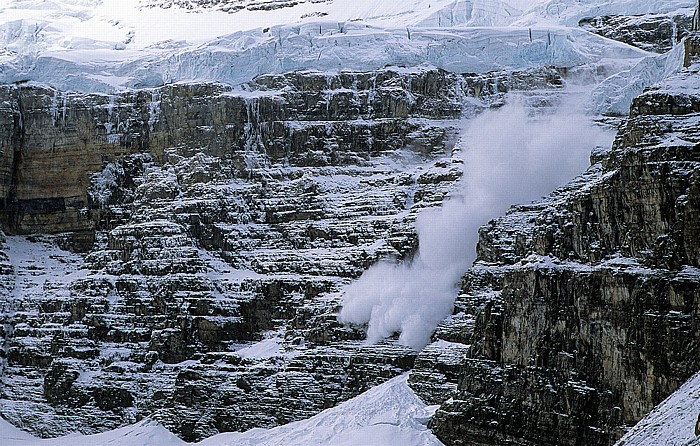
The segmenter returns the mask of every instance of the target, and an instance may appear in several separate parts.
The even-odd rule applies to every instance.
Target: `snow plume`
[[[373,343],[399,332],[399,342],[419,350],[427,344],[437,324],[451,313],[460,279],[474,260],[479,227],[505,212],[511,204],[533,201],[587,169],[589,152],[597,145],[610,146],[614,133],[594,125],[588,116],[572,111],[578,108],[569,100],[545,114],[531,115],[519,99],[512,97],[508,104],[497,110],[485,112],[468,123],[461,137],[460,148],[465,165],[464,175],[457,190],[440,208],[423,211],[416,220],[419,243],[418,251],[411,261],[396,264],[388,261],[383,261],[373,266],[345,289],[343,305],[339,318],[343,323],[368,324],[367,341]],[[584,102],[576,95],[576,103]]]

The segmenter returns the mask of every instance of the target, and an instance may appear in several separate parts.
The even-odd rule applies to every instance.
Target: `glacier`
[[[444,0],[413,0],[405,3],[341,0],[321,2],[290,2],[272,11],[263,10],[252,0],[234,2],[235,12],[223,9],[219,3],[198,2],[188,9],[167,6],[171,3],[153,0],[10,0],[0,7],[0,82],[40,82],[62,90],[109,93],[130,88],[144,88],[179,82],[208,81],[237,85],[263,73],[280,73],[303,69],[331,71],[376,69],[389,65],[413,67],[424,63],[453,72],[479,72],[549,66],[572,69],[598,81],[622,73],[602,87],[591,106],[596,112],[620,113],[640,90],[660,79],[653,70],[637,70],[640,63],[647,65],[663,64],[669,57],[657,55],[595,35],[578,27],[579,19],[604,14],[691,14],[688,2],[677,0],[636,2],[631,0],[616,2],[598,0],[584,4],[571,0],[524,1]],[[602,98],[620,90],[625,90],[619,103],[609,104]],[[670,70],[681,68],[677,63]]]

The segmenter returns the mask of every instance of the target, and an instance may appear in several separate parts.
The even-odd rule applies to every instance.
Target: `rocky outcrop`
[[[454,140],[454,133],[444,121],[459,118],[465,106],[464,98],[471,95],[494,101],[509,89],[532,89],[556,86],[562,82],[556,70],[546,69],[523,73],[502,73],[461,76],[434,69],[426,69],[404,74],[389,69],[371,73],[341,73],[333,76],[315,72],[259,77],[239,91],[218,84],[174,85],[147,91],[129,92],[113,96],[64,93],[33,84],[1,87],[0,97],[3,116],[0,170],[0,195],[3,201],[3,228],[12,233],[91,231],[97,227],[89,212],[100,206],[86,194],[93,174],[127,154],[149,154],[158,162],[164,161],[166,149],[177,148],[181,156],[191,156],[199,152],[229,161],[234,175],[245,178],[258,166],[278,164],[299,167],[313,167],[364,164],[371,157],[409,147],[421,153],[443,150]]]
[[[693,63],[697,63],[698,55],[700,55],[700,37],[697,33],[693,33],[686,38],[683,42],[684,46],[684,67],[689,68]]]
[[[465,278],[457,309],[461,311],[436,332],[436,338],[461,342],[460,352],[467,348],[451,398],[442,404],[430,426],[446,445],[490,445],[494,444],[551,445],[611,444],[700,368],[697,354],[700,299],[700,188],[700,157],[698,152],[697,73],[690,69],[636,98],[625,127],[619,132],[611,151],[592,156],[593,165],[586,173],[539,202],[516,207],[481,229],[477,264]],[[439,364],[427,370],[436,373],[443,367]],[[420,384],[412,383],[418,392],[423,391]]]
[[[670,50],[684,39],[693,29],[693,17],[685,15],[641,15],[639,16],[604,16],[585,18],[579,22],[579,26],[590,31],[608,38],[629,44],[651,52],[664,53]]]

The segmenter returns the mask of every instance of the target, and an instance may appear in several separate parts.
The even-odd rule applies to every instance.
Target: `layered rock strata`
[[[557,71],[549,69],[520,73],[496,73],[488,75],[457,75],[438,70],[425,69],[409,74],[388,70],[372,73],[342,73],[334,76],[316,72],[295,73],[281,76],[261,76],[238,91],[216,84],[174,85],[152,90],[129,92],[113,96],[64,93],[36,85],[3,86],[0,90],[0,106],[3,112],[0,170],[0,195],[3,201],[3,228],[14,233],[29,233],[92,230],[96,228],[95,219],[85,212],[100,206],[86,195],[92,175],[126,154],[148,153],[158,162],[163,162],[165,149],[177,148],[184,157],[200,152],[227,160],[238,177],[247,178],[255,168],[277,165],[313,167],[363,164],[370,157],[409,147],[426,154],[444,148],[454,137],[445,121],[460,118],[466,103],[461,99],[469,96],[495,100],[508,90],[544,88],[561,83]]]
[[[8,236],[3,248],[2,343],[0,415],[44,437],[76,431],[95,432],[152,416],[186,440],[197,440],[219,432],[273,426],[313,415],[413,367],[417,353],[391,341],[375,346],[364,346],[362,329],[341,326],[336,320],[341,288],[380,257],[409,257],[417,245],[413,222],[419,209],[438,205],[462,174],[461,163],[451,154],[459,129],[458,119],[501,101],[509,89],[528,90],[533,102],[547,102],[562,82],[556,69],[482,75],[456,75],[428,68],[329,75],[312,71],[260,77],[237,89],[214,84],[178,85],[111,96],[66,94],[36,85],[3,86],[2,166],[3,228],[9,234],[50,233],[54,235]]]

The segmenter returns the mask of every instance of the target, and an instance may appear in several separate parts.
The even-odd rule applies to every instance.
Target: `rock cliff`
[[[697,353],[700,299],[700,163],[697,100],[699,82],[691,38],[686,43],[690,68],[636,98],[611,150],[592,154],[592,167],[584,174],[537,203],[517,206],[481,229],[476,265],[464,278],[455,316],[436,331],[438,355],[447,357],[445,350],[461,354],[461,363],[457,366],[454,359],[430,361],[437,354],[429,348],[416,358],[417,373],[412,374],[413,388],[427,400],[435,400],[436,386],[426,385],[426,375],[450,382],[451,398],[442,404],[432,421],[432,429],[445,444],[483,445],[502,444],[535,445],[613,444],[622,434],[700,369]]]
[[[614,16],[601,16],[583,19],[578,23],[582,27],[605,37],[623,42],[655,53],[665,53],[681,42],[683,38],[687,36],[692,29],[693,17],[688,15],[675,15],[652,14],[635,16],[622,15]]]

